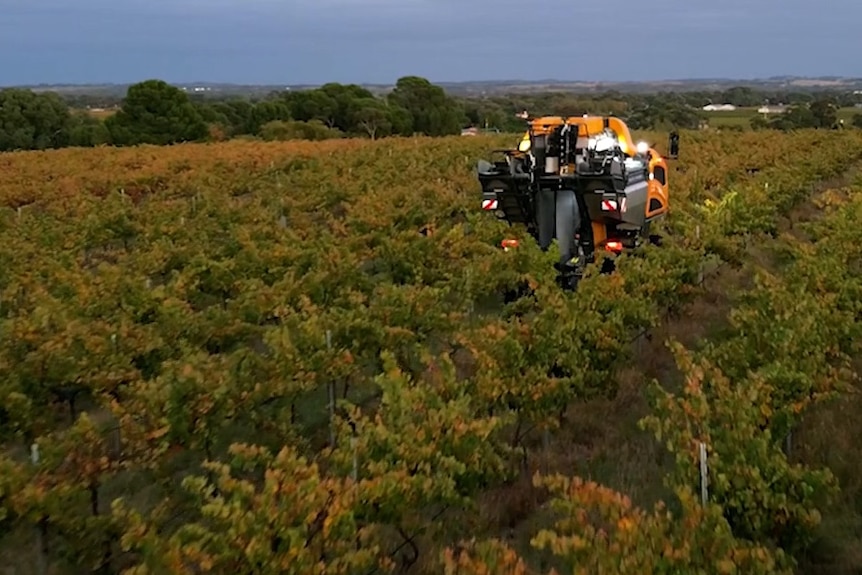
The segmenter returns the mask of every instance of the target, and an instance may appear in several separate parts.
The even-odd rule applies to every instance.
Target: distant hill
[[[677,79],[650,81],[609,82],[563,80],[551,79],[535,81],[519,80],[507,80],[456,82],[434,81],[453,95],[482,95],[560,91],[579,93],[589,93],[615,91],[626,93],[644,93],[666,91],[720,91],[735,87],[749,87],[755,89],[789,91],[846,90],[862,90],[862,78],[777,76],[763,79],[708,78],[700,79]],[[253,85],[209,82],[173,83],[189,92],[204,96],[247,95],[264,95],[274,91],[311,89],[320,85],[300,84],[275,84]],[[71,95],[124,95],[129,84],[41,84],[18,87],[39,91],[51,91]],[[385,93],[393,88],[395,84],[361,84],[372,92]]]
[[[438,83],[452,93],[477,94],[504,93],[530,93],[542,91],[561,91],[582,93],[616,91],[627,93],[641,93],[667,91],[722,91],[734,87],[749,87],[754,89],[787,91],[796,90],[802,91],[825,90],[855,90],[862,89],[862,78],[843,78],[827,77],[815,78],[785,76],[762,79],[741,79],[719,78],[663,80],[656,81],[604,82],[550,80],[534,81],[521,81],[517,80],[481,82]]]

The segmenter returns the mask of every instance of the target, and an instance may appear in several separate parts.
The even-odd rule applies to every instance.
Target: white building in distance
[[[736,106],[729,104],[708,104],[701,109],[704,111],[708,111],[712,112],[717,111],[732,111],[736,110]]]

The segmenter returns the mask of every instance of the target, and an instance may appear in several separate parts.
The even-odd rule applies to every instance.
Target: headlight
[[[526,152],[530,150],[531,146],[531,141],[528,137],[528,139],[525,139],[521,140],[518,146],[518,150],[521,152]]]
[[[641,155],[645,155],[649,150],[649,145],[645,142],[638,142],[636,146],[636,149],[637,153]]]

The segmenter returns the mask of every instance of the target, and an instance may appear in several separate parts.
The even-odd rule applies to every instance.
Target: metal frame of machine
[[[541,249],[547,250],[556,237],[560,249],[559,278],[564,287],[574,287],[582,274],[584,265],[595,261],[597,249],[617,253],[640,244],[642,240],[650,238],[650,223],[668,212],[667,161],[646,143],[635,143],[626,124],[617,117],[591,116],[565,118],[550,116],[529,120],[527,131],[516,150],[496,150],[506,156],[501,162],[478,161],[478,176],[482,189],[482,209],[495,213],[510,224],[523,224],[537,240]],[[513,240],[505,240],[503,248],[516,246]]]

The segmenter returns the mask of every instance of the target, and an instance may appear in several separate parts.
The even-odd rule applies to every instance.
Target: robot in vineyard
[[[583,273],[584,266],[595,261],[597,251],[602,250],[615,254],[638,246],[645,240],[655,240],[650,234],[651,223],[668,212],[667,161],[646,143],[635,143],[626,124],[617,117],[585,116],[568,118],[542,117],[529,120],[527,131],[516,150],[495,150],[505,158],[492,162],[480,160],[477,167],[483,196],[482,207],[512,225],[521,223],[537,241],[542,250],[548,250],[553,240],[557,239],[560,251],[558,280],[564,288],[574,289]],[[518,246],[516,240],[504,240],[502,247],[508,249]]]

